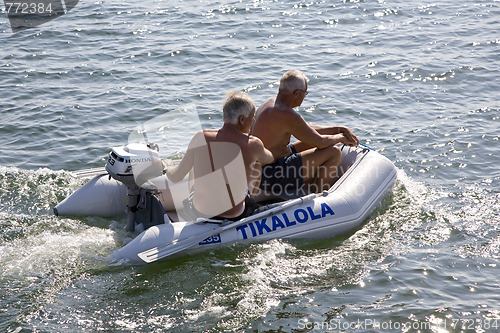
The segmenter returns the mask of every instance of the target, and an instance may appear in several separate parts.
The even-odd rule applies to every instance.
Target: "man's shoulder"
[[[264,149],[264,145],[261,139],[253,135],[248,135],[246,143],[243,147],[252,151],[256,151]]]
[[[252,135],[248,135],[248,144],[251,145],[259,145],[263,147],[264,146],[262,141],[259,137]]]
[[[297,117],[301,117],[298,112],[291,108],[284,106],[280,106],[282,107],[276,107],[273,111],[273,117],[275,121],[284,125],[291,121],[296,121]]]
[[[200,130],[194,134],[192,138],[191,139],[190,144],[191,148],[202,146],[205,146],[207,142],[213,141],[216,136],[218,131],[217,130],[207,129],[203,129],[205,130]]]
[[[284,118],[293,118],[299,116],[299,114],[293,109],[289,107],[281,105],[270,105],[263,108],[262,113],[273,118],[275,120],[281,121],[283,117]]]
[[[198,131],[196,135],[197,135],[202,138],[210,140],[215,138],[217,135],[219,131],[220,130],[214,129],[205,129]]]
[[[212,135],[217,134],[219,130],[217,129],[204,129],[202,130],[201,130],[197,133],[201,133],[205,135]]]

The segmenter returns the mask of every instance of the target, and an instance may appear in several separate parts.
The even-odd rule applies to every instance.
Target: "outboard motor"
[[[105,168],[109,176],[122,183],[127,187],[127,223],[126,230],[132,233],[135,229],[136,215],[139,209],[149,209],[153,212],[158,209],[158,204],[162,207],[159,202],[155,205],[157,201],[152,195],[152,190],[147,188],[147,181],[163,174],[163,164],[159,156],[159,146],[153,143],[146,144],[134,143],[126,146],[112,148],[107,161]]]

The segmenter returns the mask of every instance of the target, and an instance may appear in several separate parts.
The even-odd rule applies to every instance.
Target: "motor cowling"
[[[137,221],[137,213],[143,211],[148,212],[146,220],[148,225],[154,225],[160,223],[165,223],[161,213],[154,213],[160,211],[164,212],[161,204],[152,195],[152,191],[144,189],[148,180],[161,176],[163,173],[163,164],[159,156],[159,150],[157,145],[152,143],[148,144],[134,143],[125,146],[112,148],[107,161],[105,168],[109,175],[116,180],[124,184],[127,188],[127,223],[126,230],[130,232],[134,232]]]
[[[140,187],[149,180],[162,175],[163,171],[163,165],[159,155],[159,150],[157,145],[153,143],[146,144],[134,143],[125,146],[117,147],[113,147],[109,155],[105,168],[111,177],[123,183],[129,188],[136,188]]]

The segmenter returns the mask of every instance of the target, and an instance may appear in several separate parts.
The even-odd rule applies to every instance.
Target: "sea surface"
[[[311,1],[263,0],[216,1],[200,0],[156,1],[81,0],[69,13],[43,25],[13,34],[5,10],[0,15],[0,332],[496,332],[500,329],[500,0],[447,0]],[[362,142],[392,160],[398,169],[398,181],[390,194],[360,229],[344,237],[304,242],[278,240],[248,245],[238,245],[138,267],[110,266],[106,258],[127,239],[122,219],[54,217],[52,208],[85,182],[70,171],[104,166],[110,147],[125,145],[134,130],[160,124],[161,131],[148,134],[159,143],[162,157],[180,157],[196,128],[218,128],[222,124],[221,109],[226,90],[245,90],[259,104],[276,93],[281,74],[290,69],[300,69],[309,77],[309,94],[297,111],[310,123],[349,126]]]

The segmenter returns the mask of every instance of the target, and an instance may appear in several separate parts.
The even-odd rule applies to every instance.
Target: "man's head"
[[[308,93],[307,90],[308,89],[307,78],[303,72],[296,70],[290,70],[285,73],[280,80],[279,93],[280,94],[287,97],[287,99],[293,101],[294,106],[300,106],[303,100]]]
[[[223,109],[223,119],[224,123],[229,123],[234,125],[238,125],[242,127],[242,132],[248,132],[252,124],[255,113],[255,105],[252,99],[246,93],[239,91],[231,91],[226,93],[227,98],[224,104]]]
[[[290,70],[285,73],[282,77],[280,81],[279,92],[286,94],[292,94],[299,90],[303,92],[307,92],[307,78],[303,72],[296,70]]]

